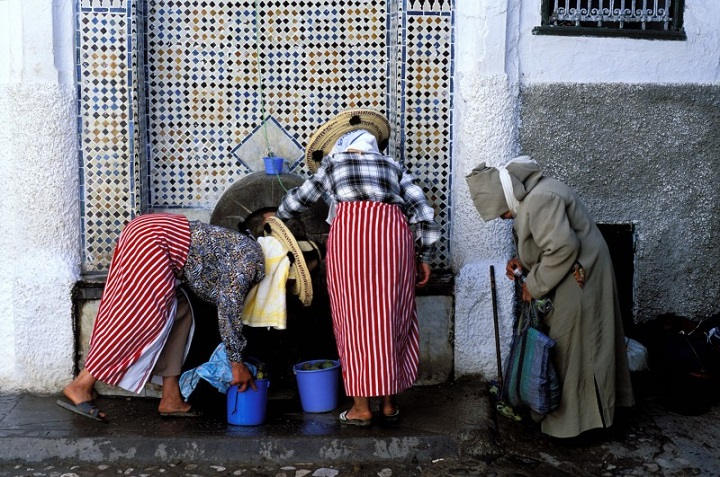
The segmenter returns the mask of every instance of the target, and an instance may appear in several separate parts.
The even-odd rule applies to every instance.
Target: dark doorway
[[[635,332],[634,317],[634,267],[635,237],[634,224],[628,223],[610,224],[601,222],[598,226],[608,246],[613,264],[625,334],[627,336],[633,337]]]

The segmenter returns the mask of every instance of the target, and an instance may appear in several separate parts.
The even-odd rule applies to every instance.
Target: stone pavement
[[[670,413],[653,397],[646,397],[638,407],[621,415],[615,428],[566,442],[543,436],[529,419],[517,424],[494,414],[484,383],[469,378],[453,384],[415,388],[401,396],[402,424],[389,428],[376,423],[368,429],[340,427],[334,414],[303,414],[294,400],[274,399],[269,402],[268,420],[264,426],[245,428],[226,425],[221,402],[215,402],[204,417],[193,419],[162,419],[156,414],[156,401],[148,399],[100,398],[99,403],[112,418],[111,424],[97,423],[67,412],[53,404],[57,396],[12,395],[0,397],[0,475],[59,476],[161,475],[165,476],[234,475],[281,477],[528,475],[720,475],[720,405],[700,416],[689,417]]]

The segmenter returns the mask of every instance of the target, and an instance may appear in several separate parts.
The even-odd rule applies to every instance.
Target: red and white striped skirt
[[[366,201],[342,202],[337,205],[327,244],[327,278],[334,329],[347,395],[369,397],[396,394],[412,386],[417,376],[418,356],[418,328],[415,301],[415,269],[413,237],[404,214],[397,205]]]
[[[176,278],[175,273],[181,270],[187,259],[191,238],[188,220],[184,216],[158,213],[139,216],[132,220],[122,231],[114,252],[106,284],[94,325],[85,367],[96,379],[112,385],[118,385],[133,392],[139,392],[147,381],[166,339],[174,319]]]

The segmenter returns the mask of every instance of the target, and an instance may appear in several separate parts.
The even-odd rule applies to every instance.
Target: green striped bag
[[[504,399],[514,407],[525,406],[540,415],[546,415],[558,407],[560,403],[561,391],[560,381],[552,362],[552,352],[555,342],[538,329],[539,321],[537,314],[535,299],[530,303],[523,302],[519,318],[515,320],[513,328],[513,339],[508,357],[506,361],[502,394]]]

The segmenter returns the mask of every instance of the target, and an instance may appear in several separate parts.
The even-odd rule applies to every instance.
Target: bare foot
[[[191,405],[181,400],[169,399],[162,398],[160,402],[157,410],[161,413],[167,413],[186,412],[191,409]]]
[[[78,404],[82,402],[90,401],[94,399],[94,386],[96,379],[84,368],[75,379],[63,389],[63,394],[74,404]]]
[[[387,397],[383,397],[382,407],[382,411],[383,415],[387,416],[391,416],[395,413],[397,409],[397,405],[394,403],[392,398],[385,396]]]
[[[161,413],[167,413],[186,412],[190,410],[191,406],[183,400],[180,392],[178,376],[163,376],[163,385],[162,396],[157,410]]]
[[[359,410],[354,406],[349,410],[346,415],[348,419],[359,419],[366,420],[372,418],[372,412],[369,410]]]
[[[76,405],[83,402],[92,401],[97,397],[97,395],[94,390],[94,385],[96,380],[87,370],[83,369],[79,375],[69,384],[63,389],[63,393],[72,403]],[[107,414],[100,412],[98,417],[105,418]]]
[[[92,390],[88,391],[85,387],[79,385],[74,381],[69,384],[63,389],[63,393],[73,404],[77,404],[88,401],[92,401],[94,398]]]

